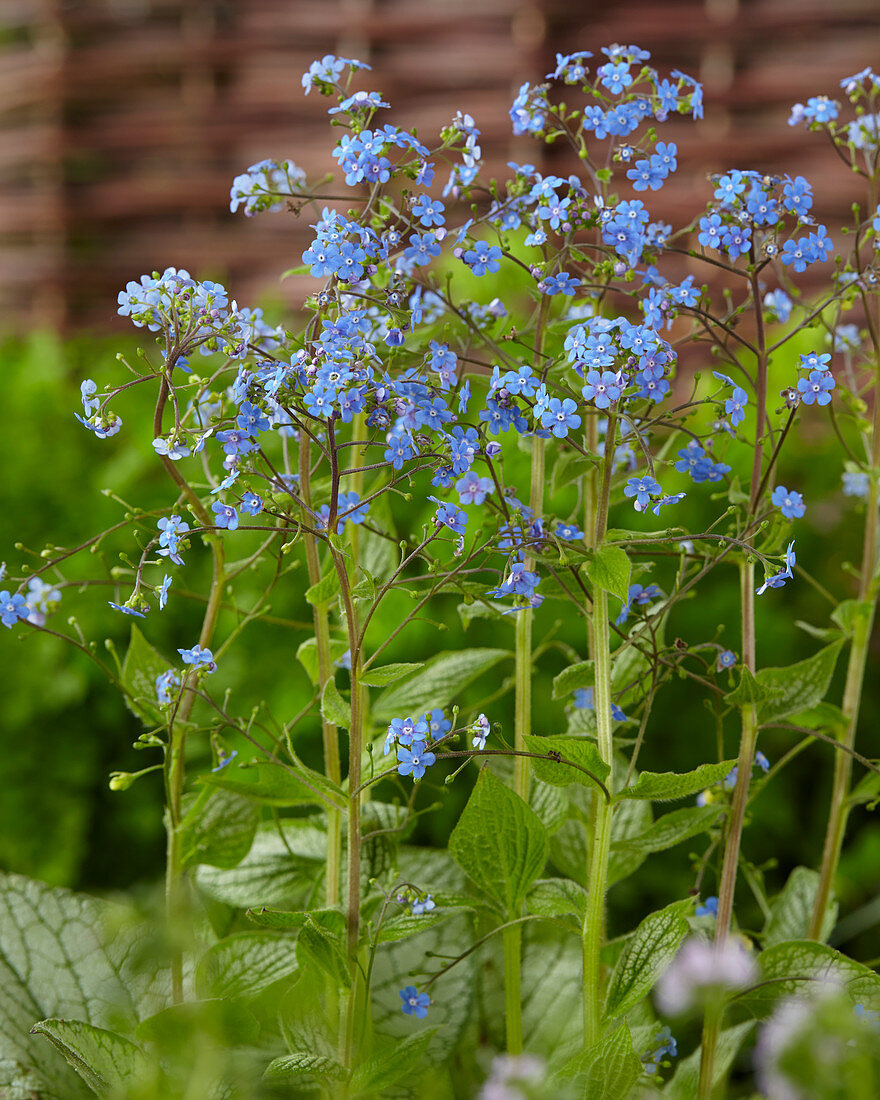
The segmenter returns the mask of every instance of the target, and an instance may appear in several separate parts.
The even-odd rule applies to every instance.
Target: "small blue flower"
[[[431,738],[436,741],[452,730],[452,722],[446,718],[442,709],[436,708],[425,714],[425,718]]]
[[[157,676],[155,681],[155,685],[158,701],[162,705],[170,704],[171,700],[170,691],[180,687],[181,682],[179,677],[173,669],[169,669]]]
[[[172,575],[165,575],[161,585],[157,592],[158,603],[160,610],[165,608],[168,596],[168,591],[172,582]]]
[[[756,766],[766,773],[769,771],[770,765],[766,756],[760,751],[756,751],[755,756],[755,762]]]
[[[253,517],[258,515],[264,509],[264,504],[261,498],[252,492],[245,492],[242,497],[241,508],[242,512]]]
[[[178,648],[178,652],[181,656],[184,664],[188,664],[193,665],[196,670],[203,669],[209,672],[214,672],[216,668],[212,652],[208,649],[197,644],[189,650]]]
[[[407,1015],[413,1015],[419,1019],[424,1019],[427,1015],[428,1008],[431,1003],[430,996],[426,993],[419,993],[414,986],[408,986],[398,992],[402,1001],[402,1012]]]
[[[737,656],[732,650],[723,650],[718,655],[716,667],[718,671],[731,668],[735,666],[737,662]]]
[[[821,406],[829,404],[831,400],[831,390],[835,388],[836,384],[834,377],[828,372],[817,370],[812,370],[809,375],[808,379],[800,379],[796,385],[804,404],[809,405],[815,403]]]
[[[24,596],[17,593],[12,596],[8,590],[0,592],[0,622],[10,630],[17,620],[26,620],[30,613],[26,605],[26,600]]]
[[[146,618],[144,613],[132,607],[118,604],[112,601],[107,601],[110,607],[124,614],[134,617]],[[0,606],[2,606],[2,598],[5,593],[0,593]],[[4,625],[11,625],[11,623],[7,624],[5,618],[3,618]]]
[[[215,514],[215,522],[217,527],[233,531],[237,529],[239,524],[239,518],[238,513],[234,507],[216,501],[211,505],[212,510]]]
[[[414,741],[409,748],[405,746],[400,746],[397,751],[397,758],[399,762],[397,770],[400,775],[405,776],[411,774],[414,780],[418,780],[424,776],[427,767],[436,762],[436,755],[426,750],[427,746],[424,741]]]
[[[474,734],[472,741],[472,747],[481,751],[485,749],[490,729],[490,724],[485,714],[481,713],[470,728],[470,732]]]
[[[771,497],[772,503],[780,508],[782,515],[789,519],[802,518],[806,510],[802,495],[794,490],[790,491],[785,487],[780,485],[775,488]]]
[[[230,754],[220,753],[220,761],[217,766],[211,769],[212,773],[216,773],[226,768],[238,755],[238,750],[233,750]]]
[[[706,916],[717,917],[719,899],[715,896],[707,897],[705,904],[698,904],[695,910],[695,916]]]
[[[411,906],[411,911],[412,915],[418,916],[435,908],[435,903],[430,893],[427,893],[424,898],[414,901]]]
[[[584,532],[580,530],[576,523],[568,523],[558,522],[555,533],[556,537],[562,540],[567,541],[579,540],[584,538]]]
[[[624,488],[624,495],[628,498],[635,498],[634,507],[636,511],[643,511],[649,504],[652,497],[659,496],[662,491],[660,485],[653,477],[647,475],[641,478],[635,477],[629,479]]]

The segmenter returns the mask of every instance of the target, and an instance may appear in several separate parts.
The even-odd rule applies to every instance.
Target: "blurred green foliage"
[[[0,745],[5,790],[0,805],[0,867],[85,890],[111,891],[160,877],[164,860],[161,778],[149,775],[123,794],[108,790],[109,771],[135,771],[155,761],[131,749],[141,727],[90,660],[55,638],[25,629],[0,634],[0,659],[5,670]],[[116,353],[136,354],[132,340],[82,337],[63,343],[50,335],[35,335],[0,347],[11,435],[0,490],[3,537],[0,553],[15,574],[31,557],[17,542],[38,554],[47,541],[69,548],[122,520],[125,500],[146,510],[168,506],[175,492],[150,450],[150,388],[137,386],[113,402],[125,424],[120,435],[99,442],[75,421],[81,378],[122,377]],[[855,584],[845,564],[860,558],[861,505],[840,493],[841,453],[824,414],[805,408],[787,443],[777,480],[804,493],[808,516],[794,526],[799,559],[812,577],[764,595],[758,605],[758,665],[785,666],[814,652],[819,643],[795,625],[798,620],[825,627],[832,607],[822,589],[841,599],[853,594]],[[778,890],[794,865],[818,863],[828,798],[832,749],[817,742],[793,761],[752,805],[753,826],[746,831],[746,855]],[[247,627],[241,644],[229,648],[218,674],[218,686],[233,688],[239,713],[265,698],[267,713],[284,722],[306,705],[311,687],[294,653],[306,633],[273,623]],[[716,721],[707,699],[678,680],[658,695],[639,766],[656,770],[685,770],[716,755]],[[667,626],[667,638],[718,642],[739,651],[737,571],[723,566],[712,573],[697,597],[678,604]],[[611,893],[611,935],[690,889],[694,881],[682,848],[655,856]],[[474,619],[464,634],[454,598],[447,597],[430,608],[431,621],[415,622],[385,651],[383,661],[426,659],[440,649],[503,644],[498,623]],[[176,576],[167,612],[149,616],[149,641],[167,655],[196,641],[208,556],[199,543]],[[865,906],[880,890],[880,831],[868,810],[854,812],[840,877],[842,915]],[[107,639],[124,654],[131,622],[106,607],[116,593],[107,588],[66,588],[58,622],[75,614],[87,638]],[[421,816],[417,840],[444,846],[471,786],[468,772],[452,787],[427,779],[420,786],[421,805],[440,800],[443,808]],[[551,680],[568,661],[550,646],[534,673],[535,732],[564,730],[566,701],[551,702]],[[535,642],[560,640],[584,652],[583,625],[561,605],[549,599],[536,617]],[[876,645],[866,679],[859,750],[871,757],[880,756]],[[304,571],[291,573],[272,595],[270,615],[309,622]],[[709,486],[691,487],[674,520],[694,531],[706,529],[721,506]],[[511,667],[501,664],[478,684],[482,694],[499,691],[491,718],[512,730]],[[846,951],[866,960],[880,954],[875,920],[854,922]],[[296,727],[295,746],[307,762],[320,766],[319,722],[311,713]],[[371,631],[374,641],[390,634],[410,601],[397,593],[384,603]],[[774,363],[771,394],[790,382],[797,350],[810,350],[808,334]],[[396,496],[391,504],[400,525],[417,531],[431,513]],[[772,763],[795,743],[795,733],[768,730],[759,744]],[[663,523],[620,507],[610,526],[656,528]],[[239,609],[257,601],[262,584],[257,573],[235,589]],[[99,548],[109,567],[133,546],[112,535]],[[100,574],[87,554],[66,575],[77,579]],[[528,454],[520,451],[521,477],[508,468],[508,481],[527,486]],[[194,771],[208,763],[207,745],[191,745]],[[682,475],[663,475],[667,493],[687,488]],[[561,494],[547,508],[568,516],[573,502]],[[648,578],[662,585],[671,579],[662,559]],[[739,733],[725,729],[726,755],[735,756]],[[840,700],[843,661],[829,697]],[[236,613],[227,607],[219,637]],[[715,893],[715,883],[707,878],[702,893]]]

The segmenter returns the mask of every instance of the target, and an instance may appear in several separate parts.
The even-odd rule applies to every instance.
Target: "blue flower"
[[[862,471],[847,471],[842,476],[842,487],[844,495],[853,496],[864,498],[868,495],[870,481],[868,474]]]
[[[460,503],[464,505],[481,505],[494,488],[494,483],[490,477],[480,477],[475,471],[471,470],[456,482],[454,486],[459,495]]]
[[[659,496],[662,491],[660,485],[653,477],[647,475],[641,478],[635,477],[629,479],[624,488],[624,495],[628,498],[635,498],[634,507],[636,511],[643,511],[649,504],[652,497]]]
[[[435,522],[438,527],[447,526],[453,533],[463,536],[468,519],[467,514],[451,503],[442,502],[437,497],[429,496],[428,499],[438,504],[438,508],[435,517]]]
[[[610,370],[600,371],[593,369],[588,371],[585,382],[581,392],[585,399],[594,403],[598,409],[607,409],[611,403],[619,399],[622,389],[621,380],[618,373]]]
[[[500,260],[503,254],[501,248],[495,245],[490,245],[485,241],[477,241],[473,249],[465,251],[462,256],[463,261],[471,268],[476,276],[482,276],[488,273],[494,273],[500,271]]]
[[[217,766],[211,769],[211,773],[216,773],[226,768],[238,755],[238,750],[233,750],[230,754],[220,753],[220,761]]]
[[[8,590],[0,591],[0,622],[10,630],[17,620],[26,620],[30,613],[26,605],[26,600],[24,596],[18,593],[12,595]]]
[[[261,498],[252,492],[245,492],[242,497],[241,504],[241,511],[244,513],[253,517],[258,515],[264,509],[264,504]]]
[[[771,497],[772,503],[780,508],[782,515],[789,519],[801,518],[805,513],[806,509],[802,495],[794,490],[790,491],[785,487],[780,485],[775,488]]]
[[[404,258],[417,265],[422,266],[429,264],[431,259],[440,255],[441,247],[433,233],[415,234],[410,236],[410,244],[404,251]]]
[[[695,910],[695,916],[706,916],[717,917],[717,913],[719,900],[717,896],[711,896],[706,899],[705,904],[698,904]]]
[[[538,289],[547,296],[552,296],[558,294],[573,296],[576,289],[580,284],[581,280],[573,277],[565,271],[558,274],[544,277],[538,284]]]
[[[215,514],[215,523],[217,527],[233,531],[237,529],[239,524],[239,517],[235,508],[217,501],[212,504],[212,510]]]
[[[436,708],[425,714],[425,719],[432,739],[436,741],[452,730],[452,725],[451,720],[447,719],[442,709]]]
[[[168,591],[172,582],[172,575],[165,575],[161,585],[157,592],[158,604],[160,609],[164,609],[167,603]]]
[[[576,523],[568,523],[558,522],[555,533],[556,537],[565,541],[579,540],[584,538],[584,532],[580,530]]]
[[[812,370],[809,375],[808,379],[798,379],[797,388],[804,404],[809,405],[815,403],[821,406],[825,406],[831,402],[831,391],[836,385],[835,379],[830,373],[818,370]]]
[[[546,409],[541,416],[541,426],[552,430],[552,434],[558,438],[564,438],[570,429],[577,428],[581,423],[581,417],[576,413],[577,406],[574,400],[566,397],[562,402],[557,398],[551,398]]]
[[[427,747],[425,741],[413,741],[410,747],[402,746],[398,747],[397,754],[398,766],[397,770],[400,775],[405,776],[411,774],[414,780],[418,780],[424,776],[426,768],[436,762],[436,756],[432,752],[426,751]]]
[[[717,670],[729,669],[735,666],[737,662],[737,656],[732,650],[722,650],[718,656],[716,666]]]
[[[426,993],[419,993],[416,987],[408,986],[398,992],[403,1002],[402,1010],[405,1015],[413,1015],[419,1019],[424,1019],[427,1015],[428,1008],[431,1003],[430,996]]]
[[[158,701],[162,705],[170,704],[171,700],[170,690],[180,687],[181,680],[173,669],[169,669],[157,676],[155,681],[155,685]]]
[[[124,614],[134,617],[146,618],[144,613],[132,607],[118,604],[112,601],[107,601],[110,607]],[[0,592],[0,606],[2,606],[2,598],[5,594]],[[7,623],[5,618],[3,618],[4,625],[11,625],[11,623]]]
[[[474,735],[472,739],[472,747],[480,751],[485,749],[490,730],[490,724],[485,714],[481,713],[470,728],[470,732]]]
[[[582,709],[595,710],[593,688],[586,688],[574,690],[574,705],[576,709]],[[613,702],[611,704],[611,716],[614,721],[627,721],[627,717],[621,708]]]
[[[435,903],[430,893],[427,893],[423,898],[413,901],[411,907],[411,914],[417,916],[434,909]]]
[[[789,543],[783,559],[784,569],[772,576],[767,578],[764,582],[756,591],[759,596],[769,587],[776,588],[784,586],[787,580],[793,577],[793,567],[796,563],[796,555],[794,551],[794,541]]]
[[[204,669],[208,672],[212,672],[216,671],[216,664],[214,661],[212,651],[197,644],[189,650],[178,648],[178,652],[181,656],[184,664],[193,665],[196,670]]]

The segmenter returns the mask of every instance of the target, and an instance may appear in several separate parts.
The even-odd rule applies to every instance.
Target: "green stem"
[[[875,612],[874,574],[877,554],[878,484],[874,472],[869,489],[859,596],[860,600],[869,601],[869,610],[856,616],[841,710],[847,720],[840,743],[847,750],[854,749],[866,665]],[[835,755],[831,800],[818,887],[808,934],[811,939],[820,940],[830,901],[850,809],[848,798],[852,771],[852,754],[848,751],[837,751]],[[880,401],[875,394],[875,441],[880,440]]]
[[[520,1055],[522,1051],[521,961],[522,924],[515,924],[505,928],[503,934],[505,985],[505,1015],[507,1052],[511,1055]]]
[[[587,904],[583,928],[583,1001],[585,1046],[589,1048],[599,1040],[601,1020],[601,982],[600,953],[604,923],[605,899],[611,836],[612,803],[597,795],[594,804],[595,813],[593,839],[591,846]],[[603,589],[596,587],[593,598],[593,608],[595,679],[595,707],[599,753],[610,769],[606,784],[612,790],[613,758],[610,682],[611,671],[608,596]]]
[[[721,876],[716,927],[716,943],[719,948],[723,947],[730,930],[742,832],[758,732],[757,709],[755,705],[747,705],[742,708],[742,732],[737,767],[737,778],[730,810]],[[743,653],[743,665],[753,674],[755,669],[754,597],[754,562],[742,561],[740,565]],[[698,1100],[709,1100],[714,1076],[714,1060],[722,1014],[719,1010],[705,1013],[698,1093]]]
[[[184,677],[182,701],[176,713],[169,724],[169,737],[165,755],[164,769],[167,811],[166,828],[166,911],[172,935],[175,939],[184,921],[186,899],[183,883],[181,822],[183,818],[181,810],[185,776],[185,729],[196,699],[195,691],[187,690],[190,673]],[[213,559],[212,583],[199,638],[199,646],[209,648],[219,615],[225,578],[225,558],[223,544],[216,535],[211,540]],[[181,1003],[183,999],[183,956],[181,948],[174,946],[171,959],[172,991],[173,1004]]]
[[[335,907],[339,902],[342,815],[338,809],[327,809],[327,851],[325,885],[327,907]],[[321,697],[328,680],[334,676],[330,647],[329,615],[325,605],[314,605],[313,618],[316,642],[318,678],[318,692]],[[337,727],[322,715],[321,724],[325,775],[338,785],[341,779],[339,741]],[[301,431],[299,460],[300,490],[305,505],[311,508],[310,469],[310,440],[307,433]],[[316,537],[304,532],[306,562],[310,587],[322,578]]]

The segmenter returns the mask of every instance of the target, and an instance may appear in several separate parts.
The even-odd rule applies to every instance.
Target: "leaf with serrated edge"
[[[725,778],[737,763],[735,759],[713,764],[705,764],[690,772],[684,773],[664,773],[642,772],[633,786],[624,789],[616,795],[616,799],[650,799],[656,801],[666,801],[675,800],[693,795]]]
[[[625,1100],[643,1072],[643,1066],[633,1049],[632,1039],[628,1026],[623,1023],[586,1051],[569,1061],[560,1073],[560,1077],[576,1077],[583,1089],[581,1095],[587,1100]]]
[[[351,720],[351,710],[350,703],[346,703],[335,684],[335,680],[331,678],[325,683],[321,701],[321,712],[323,717],[332,724],[345,729],[349,728]]]
[[[661,816],[644,832],[620,841],[612,842],[612,850],[624,849],[647,853],[658,852],[669,848],[683,841],[708,830],[716,821],[724,808],[715,804],[703,807],[691,807],[673,811]]]
[[[693,900],[689,898],[675,902],[645,918],[625,945],[613,972],[606,997],[605,1013],[608,1018],[622,1017],[650,991],[671,962],[689,929],[685,916],[693,908]]]
[[[229,998],[238,997],[249,998],[257,995],[277,981],[292,974],[297,967],[297,958],[293,938],[283,933],[263,932],[237,932],[212,945],[200,958],[196,971],[196,991],[198,996],[205,999],[217,997]]]
[[[155,684],[157,677],[169,669],[170,664],[146,639],[136,624],[132,624],[129,646],[122,665],[121,680],[127,692],[124,696],[125,705],[142,720],[144,725],[151,728],[162,723],[162,715],[159,707]]]
[[[785,885],[772,904],[771,911],[764,928],[763,941],[766,948],[785,941],[807,938],[819,882],[819,873],[806,867],[796,867],[791,873]],[[836,901],[827,910],[820,939],[825,940],[836,924],[837,908]]]
[[[763,951],[757,958],[761,977],[752,989],[737,1000],[748,1011],[759,1018],[769,1014],[779,997],[801,993],[817,979],[837,982],[847,988],[857,983],[865,997],[880,1004],[880,977],[870,968],[849,958],[825,944],[806,940],[794,940],[776,944]]]
[[[279,806],[310,805],[326,806],[330,804],[340,809],[347,809],[347,800],[342,790],[322,774],[300,765],[292,765],[263,760],[249,762],[239,765],[232,763],[218,772],[204,774],[199,777],[201,783],[237,793],[260,804]]]
[[[246,856],[252,844],[260,818],[259,810],[252,800],[232,791],[205,789],[193,807],[186,815],[181,828],[182,867],[187,868],[202,863],[223,868],[235,867]]]
[[[758,718],[761,725],[779,721],[799,711],[807,710],[821,701],[827,692],[833,675],[838,655],[843,644],[842,639],[822,649],[810,657],[785,668],[769,668],[760,670],[755,676],[764,696],[758,703]]]
[[[532,758],[530,762],[537,778],[546,783],[558,786],[567,786],[573,782],[592,787],[603,784],[609,773],[609,766],[602,758],[595,744],[583,739],[558,736],[547,736],[525,735],[527,749],[534,753],[558,753],[561,759],[557,761]],[[573,767],[568,764],[578,765]]]
[[[304,1079],[311,1079],[323,1082],[341,1082],[346,1080],[347,1072],[342,1064],[332,1058],[305,1052],[297,1052],[274,1059],[267,1067],[264,1073],[264,1079],[270,1082],[280,1083],[288,1082],[292,1084],[303,1083]]]
[[[485,767],[449,839],[449,854],[479,887],[499,903],[507,914],[512,914],[532,883],[543,870],[548,854],[548,840],[546,830],[538,817],[521,798]]]
[[[143,1082],[150,1064],[140,1047],[123,1036],[81,1021],[54,1019],[48,1019],[36,1024],[31,1030],[31,1034],[45,1036],[97,1096],[120,1095],[130,1085]]]
[[[367,1095],[381,1092],[421,1067],[423,1055],[437,1031],[435,1027],[426,1029],[395,1043],[371,1056],[352,1076],[351,1086],[353,1095]]]
[[[169,988],[167,973],[158,980],[146,969],[134,946],[142,930],[131,927],[126,911],[113,904],[38,883],[18,875],[0,873],[0,1062],[15,1076],[26,1070],[33,1089],[42,1090],[46,1095],[71,1100],[88,1095],[84,1085],[54,1047],[39,1035],[30,1035],[30,1029],[38,1020],[75,1020],[106,1030],[133,1029],[139,1015],[159,1007]],[[113,927],[117,929],[113,936],[104,930]],[[7,1088],[8,1082],[0,1080],[0,1087]]]
[[[375,687],[385,686],[412,674],[424,667],[424,661],[414,663],[395,663],[380,667],[370,668],[362,672],[360,676],[360,681],[363,685]]]

